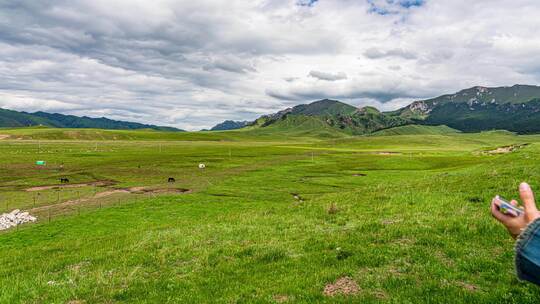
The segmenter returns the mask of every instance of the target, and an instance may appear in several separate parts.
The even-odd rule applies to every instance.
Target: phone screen
[[[504,199],[503,199],[499,197],[498,200],[499,202],[498,207],[501,212],[508,215],[516,217],[522,214],[523,212],[523,210],[519,208],[514,206]]]

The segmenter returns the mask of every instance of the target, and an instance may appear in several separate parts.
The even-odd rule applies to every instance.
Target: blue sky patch
[[[394,14],[398,14],[400,9],[407,9],[413,7],[418,7],[422,6],[425,2],[425,0],[366,0],[370,6],[368,11],[371,13],[376,13],[382,15]]]
[[[314,5],[314,4],[319,1],[317,0],[298,0],[297,3],[297,5],[302,6],[306,6],[310,7]]]
[[[402,0],[398,1],[400,6],[407,8],[417,6],[421,6],[426,2],[423,0]]]

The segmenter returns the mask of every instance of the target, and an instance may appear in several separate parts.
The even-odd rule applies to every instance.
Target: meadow
[[[174,133],[147,131],[28,129],[0,129],[0,210],[25,209],[38,216],[38,223],[22,225],[0,233],[0,303],[539,303],[540,289],[516,279],[513,261],[513,242],[504,229],[489,215],[489,202],[496,193],[508,198],[516,197],[518,183],[525,180],[540,192],[540,135],[519,136],[508,132],[463,133],[415,132],[401,134],[395,131],[373,136],[335,136],[331,134],[285,133],[255,130],[219,132]],[[358,287],[348,294],[325,295],[325,288],[341,278],[353,281]],[[509,153],[494,154],[488,153],[500,147],[528,144]],[[69,178],[71,187],[61,187],[59,178]],[[47,161],[47,166],[36,166],[37,159]],[[205,163],[206,169],[198,169],[198,163]],[[167,183],[168,177],[174,177],[176,183]]]

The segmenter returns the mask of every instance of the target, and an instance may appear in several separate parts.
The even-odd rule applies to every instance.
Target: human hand
[[[527,183],[524,182],[520,184],[519,189],[520,197],[524,206],[524,212],[518,216],[514,216],[502,213],[499,209],[500,203],[501,203],[497,195],[492,201],[491,206],[491,212],[494,217],[505,226],[513,238],[517,238],[522,231],[526,228],[528,224],[540,217],[540,213],[535,204],[534,195],[531,188]],[[517,207],[517,201],[513,200],[509,203]]]

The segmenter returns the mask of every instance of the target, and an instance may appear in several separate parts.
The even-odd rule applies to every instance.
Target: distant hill
[[[265,123],[271,123],[272,121],[276,121],[288,115],[322,116],[350,115],[356,112],[357,108],[339,101],[335,100],[324,99],[307,104],[298,105],[294,107],[283,110],[273,114],[263,116],[258,120],[264,120]]]
[[[325,99],[288,108],[273,114],[261,116],[253,122],[237,121],[226,121],[213,127],[212,130],[230,130],[239,129],[249,131],[254,135],[266,136],[276,133],[298,136],[323,137],[340,137],[354,135],[377,134],[443,134],[452,130],[472,132],[495,130],[506,130],[517,133],[540,133],[540,87],[529,85],[516,85],[509,87],[484,87],[478,86],[462,90],[456,93],[444,95],[434,98],[416,101],[396,111],[382,112],[372,106],[358,108],[336,100]],[[70,115],[52,114],[43,112],[29,113],[0,109],[0,127],[46,126],[64,128],[127,129],[149,129],[165,131],[183,131],[175,128],[112,120],[105,118],[78,117]],[[444,126],[435,128],[426,128],[417,126]]]
[[[290,109],[289,114],[296,115],[322,116],[326,115],[330,116],[335,115],[350,115],[356,112],[357,108],[353,106],[344,103],[336,100],[324,99],[308,104],[299,105],[294,107]]]
[[[108,129],[122,130],[145,129],[150,129],[162,131],[183,131],[176,128],[144,124],[139,123],[113,120],[105,118],[100,118],[80,117],[71,115],[55,114],[40,112],[31,113],[14,111],[12,110],[0,109],[0,127],[16,127],[39,126],[44,126],[60,128],[85,128]]]
[[[400,133],[440,134],[452,130],[467,132],[474,132],[497,129],[506,130],[518,133],[540,133],[540,86],[516,85],[510,87],[499,87],[491,88],[479,86],[463,90],[453,94],[444,95],[431,99],[416,101],[405,107],[395,111],[381,112],[373,107],[357,108],[339,101],[326,99],[303,105],[296,106],[270,115],[262,116],[253,123],[251,127],[297,130],[300,121],[305,126],[306,117],[310,117],[310,128],[323,125],[345,134],[354,135],[369,134],[382,130],[390,130],[385,134]],[[445,126],[440,128],[398,127],[410,125]]]
[[[436,125],[443,124],[467,132],[474,132],[495,129],[502,129],[520,133],[540,133],[540,87],[527,85],[515,85],[511,87],[500,87],[490,88],[477,86],[453,94],[445,95],[436,98],[420,101],[416,101],[408,106],[393,113],[423,124]]]
[[[323,119],[317,116],[295,115],[287,115],[281,119],[264,126],[261,125],[264,121],[257,120],[251,125],[241,130],[244,130],[255,136],[271,136],[276,137],[277,133],[280,137],[305,137],[328,138],[334,138],[347,136],[347,134],[336,128],[330,125]]]
[[[307,104],[299,105],[270,115],[266,115],[261,117],[251,125],[255,127],[265,128],[270,127],[284,131],[286,129],[298,129],[301,123],[304,127],[308,127],[312,129],[326,129],[328,134],[332,134],[336,132],[352,135],[367,134],[381,129],[403,125],[409,122],[398,116],[389,116],[379,112],[376,108],[372,107],[357,108],[339,101],[326,99]]]
[[[407,125],[385,129],[378,131],[373,133],[373,135],[381,136],[396,135],[417,135],[421,134],[428,135],[436,135],[453,134],[461,132],[457,130],[444,125],[437,126],[421,125],[417,125],[411,124],[413,125]]]
[[[237,121],[227,120],[211,128],[210,131],[216,131],[233,130],[242,128],[248,125],[251,122],[245,121]]]

